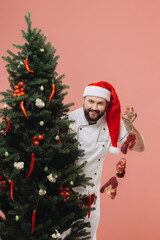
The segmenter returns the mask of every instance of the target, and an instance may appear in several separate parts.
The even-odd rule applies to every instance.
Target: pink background
[[[0,56],[5,55],[7,49],[13,50],[12,43],[22,44],[21,29],[26,29],[26,25],[24,19],[24,15],[30,10],[32,15],[33,27],[40,28],[47,38],[57,49],[57,54],[61,56],[57,70],[59,74],[64,73],[66,76],[63,82],[70,86],[69,94],[66,98],[65,102],[75,102],[75,106],[71,110],[81,106],[83,101],[82,95],[85,86],[92,82],[101,81],[109,81],[116,89],[121,102],[123,112],[126,105],[134,106],[138,116],[135,125],[142,133],[145,139],[146,147],[145,152],[141,153],[132,152],[127,155],[127,165],[126,174],[123,179],[118,179],[119,183],[118,193],[116,199],[112,200],[105,195],[101,195],[101,218],[98,233],[98,240],[123,240],[160,240],[160,185],[159,183],[160,167],[158,148],[160,115],[159,106],[160,66],[160,0],[89,0],[22,0],[6,0],[0,2],[0,27],[1,31],[0,46]],[[102,179],[102,185],[115,174],[115,166],[121,156],[114,157],[109,154],[105,160]],[[9,86],[7,78],[8,76],[5,67],[5,62],[0,59],[0,76],[1,90],[6,90]]]

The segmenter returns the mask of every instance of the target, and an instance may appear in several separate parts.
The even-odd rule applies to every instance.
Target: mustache
[[[88,109],[88,112],[94,112],[99,114],[101,112],[97,110]]]

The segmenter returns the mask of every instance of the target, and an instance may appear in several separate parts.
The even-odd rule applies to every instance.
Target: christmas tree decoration
[[[6,181],[3,180],[3,181],[0,181],[0,192],[4,192],[3,191],[6,186]],[[1,180],[3,179],[3,177],[0,179]]]
[[[19,82],[19,84],[17,85],[15,85],[14,90],[15,88],[15,93],[13,95],[14,98],[17,97],[26,95],[25,94],[25,88],[23,88],[21,87],[25,84],[23,82]]]
[[[26,118],[29,118],[26,113],[26,111],[24,107],[24,101],[21,101],[20,104],[21,109],[23,113]]]
[[[21,68],[22,65],[24,65],[23,61],[20,61],[18,64],[18,68]]]
[[[47,193],[46,190],[42,189],[39,190],[39,195],[43,196],[44,195]]]
[[[10,119],[9,121],[8,116],[6,119],[8,123],[7,129],[1,134],[4,135],[8,132],[8,131],[10,128]]]
[[[84,174],[83,170],[84,164],[78,165],[77,158],[83,156],[83,151],[78,148],[78,142],[74,134],[71,134],[69,127],[71,122],[68,117],[69,108],[74,104],[70,103],[66,105],[64,102],[67,87],[63,82],[64,75],[60,75],[56,72],[59,56],[56,56],[56,50],[39,29],[33,28],[29,12],[25,17],[27,24],[26,31],[22,30],[22,35],[24,39],[24,44],[20,45],[13,44],[18,53],[7,50],[8,56],[2,58],[7,62],[6,69],[9,74],[8,78],[10,89],[1,92],[0,104],[2,103],[0,128],[1,132],[0,137],[0,208],[5,216],[0,218],[0,236],[1,240],[29,240],[46,240],[60,238],[62,234],[70,230],[67,234],[67,239],[90,239],[90,234],[88,228],[90,224],[84,220],[87,215],[87,210],[78,204],[80,193],[72,191],[72,187],[86,187],[91,184],[91,180]],[[65,186],[60,193],[59,189],[60,186]],[[8,105],[8,109],[3,106],[4,102]],[[74,222],[77,226],[75,231]],[[58,137],[55,141],[56,134]]]
[[[6,159],[9,155],[9,152],[7,150],[5,153],[5,154]]]
[[[39,124],[41,127],[44,126],[44,121],[40,121]]]
[[[24,162],[14,162],[14,168],[15,168],[19,170],[20,170],[24,169]]]
[[[33,170],[34,166],[34,161],[35,157],[34,153],[31,153],[31,164],[29,172],[27,176],[27,178],[30,176]]]
[[[33,73],[35,71],[30,70],[28,63],[28,59],[25,59],[25,66],[27,71]]]
[[[50,182],[55,183],[57,178],[57,176],[53,176],[52,172],[51,174],[48,175],[47,178]]]
[[[19,85],[15,85],[14,89],[15,87],[15,90],[19,90]]]
[[[47,172],[48,171],[48,167],[46,167],[48,166],[44,167],[44,171]]]
[[[60,234],[56,229],[55,232],[55,233],[50,236],[54,239],[56,239],[60,238],[61,235]]]
[[[84,208],[88,207],[91,208],[91,206],[96,204],[97,197],[95,193],[93,194],[79,199],[83,201],[82,202],[80,205]],[[90,218],[91,211],[89,209],[88,214],[88,218]]]
[[[72,181],[70,181],[70,185],[73,186],[74,184],[74,182]]]
[[[45,51],[44,48],[41,48],[40,51],[41,52],[43,53]]]
[[[57,134],[55,138],[56,142],[57,140],[59,144],[61,143],[59,130],[58,129]]]
[[[21,88],[20,90],[21,92],[25,92],[25,88]]]
[[[13,195],[13,181],[10,181],[10,196],[12,200],[14,200]]]
[[[34,136],[32,137],[33,141],[36,141],[38,139],[36,138],[38,137]]]
[[[60,137],[57,135],[56,134],[55,140],[58,141],[59,141]]]
[[[40,141],[44,140],[43,139],[43,135],[38,135],[38,138],[36,138]]]
[[[35,102],[35,104],[38,108],[42,108],[46,105],[45,104],[40,98],[37,98]]]
[[[35,221],[36,211],[35,209],[32,214],[32,233],[33,235],[35,225]]]
[[[6,109],[8,108],[8,105],[6,104],[4,104],[3,108]]]
[[[40,88],[40,92],[41,90],[43,93],[44,89],[44,87],[43,84]]]
[[[63,196],[63,201],[66,202],[67,202],[68,198],[69,200],[70,193],[69,192],[69,188],[67,187],[63,189],[62,187],[59,187],[59,191],[61,196]]]
[[[70,123],[69,128],[72,132],[76,132],[76,128],[75,121],[74,123]]]
[[[22,82],[19,82],[18,86],[19,84],[19,87],[22,87],[24,84],[24,82],[20,81]]]
[[[49,103],[53,97],[55,93],[55,84],[53,82],[52,86],[52,90],[51,94],[49,98]]]
[[[33,141],[34,145],[38,146],[39,145],[39,141],[34,141],[34,143]]]
[[[20,219],[18,215],[15,216],[15,221],[17,221],[18,223],[19,219]]]

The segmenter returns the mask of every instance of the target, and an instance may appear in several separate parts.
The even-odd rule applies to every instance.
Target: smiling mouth
[[[93,116],[97,116],[99,114],[96,112],[90,111],[90,115]]]

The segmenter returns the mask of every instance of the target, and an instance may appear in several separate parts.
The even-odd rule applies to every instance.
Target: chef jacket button
[[[105,130],[105,128],[102,129]]]
[[[94,174],[97,175],[97,173]]]
[[[97,160],[100,161],[100,159]]]
[[[81,144],[78,145],[81,146]]]
[[[79,129],[82,130],[82,128]]]
[[[103,145],[102,145],[103,147],[105,146]]]

